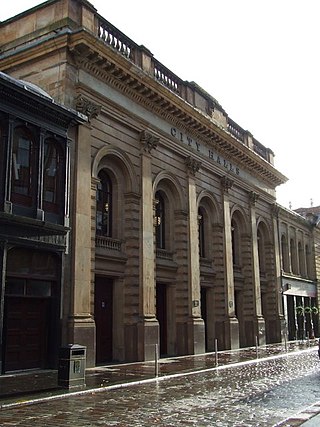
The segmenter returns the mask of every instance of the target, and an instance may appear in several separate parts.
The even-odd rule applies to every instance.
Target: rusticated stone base
[[[228,318],[224,321],[225,339],[225,343],[226,349],[235,349],[239,348],[239,325],[238,321],[236,317],[231,317],[233,318]]]
[[[205,353],[205,328],[204,321],[200,318],[191,318],[188,322],[188,354],[200,354]]]
[[[86,347],[86,367],[94,367],[96,363],[95,346],[95,323],[93,319],[89,316],[75,316],[70,318],[68,324],[68,341],[70,342],[64,344],[76,344],[81,345]]]
[[[137,327],[138,337],[137,335],[138,349],[138,360],[143,361],[154,360],[155,356],[155,351],[156,345],[159,345],[159,324],[156,318],[147,318],[143,319],[138,323]]]

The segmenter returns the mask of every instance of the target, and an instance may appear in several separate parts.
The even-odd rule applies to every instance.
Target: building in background
[[[61,328],[48,337],[52,347],[71,342],[87,346],[87,366],[116,361],[149,360],[153,358],[155,345],[159,344],[161,356],[184,355],[213,351],[216,341],[220,350],[249,346],[282,341],[288,332],[290,339],[295,339],[294,330],[285,314],[293,300],[289,296],[289,286],[282,272],[303,277],[298,286],[309,286],[307,298],[315,298],[309,303],[317,305],[313,226],[300,216],[289,214],[276,204],[276,188],[287,180],[274,166],[272,152],[230,118],[218,101],[193,82],[183,81],[157,60],[147,48],[138,45],[97,13],[93,5],[84,0],[51,0],[0,24],[1,45],[0,66],[2,71],[17,79],[27,80],[40,87],[66,108],[74,108],[90,120],[79,127],[70,141],[70,191],[66,193],[70,214],[68,244],[60,247],[64,253],[61,271]],[[284,266],[285,247],[292,241],[303,252],[291,251],[290,270]],[[3,274],[2,288],[5,295],[10,284]],[[6,327],[7,318],[2,306],[1,322]],[[2,340],[2,355],[7,353],[7,343]],[[22,312],[20,317],[25,323],[29,321]]]
[[[318,301],[318,282],[317,284],[318,270],[317,261],[319,254],[318,246],[319,240],[318,214],[308,214],[305,218],[302,213],[309,210],[309,208],[298,210],[299,214],[279,206],[278,229],[279,227],[279,245],[281,256],[281,269],[282,273],[281,288],[283,295],[284,312],[285,316],[287,329],[286,333],[288,340],[302,340],[308,338],[313,338],[319,334],[318,321],[318,314],[319,310]]]

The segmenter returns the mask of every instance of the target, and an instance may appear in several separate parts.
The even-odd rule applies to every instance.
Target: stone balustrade
[[[115,251],[121,251],[122,242],[120,240],[100,235],[96,235],[96,247],[100,248],[107,249]]]

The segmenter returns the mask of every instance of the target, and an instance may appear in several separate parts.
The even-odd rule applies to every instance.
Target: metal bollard
[[[215,339],[215,365],[217,368],[218,364],[218,341],[219,340]]]
[[[256,336],[256,358],[258,358],[259,357],[258,352],[258,336]]]
[[[158,377],[159,373],[159,359],[158,344],[155,344],[155,377]]]

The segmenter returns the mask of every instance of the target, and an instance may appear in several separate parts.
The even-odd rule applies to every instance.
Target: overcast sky
[[[320,0],[224,0],[162,0],[155,2],[148,0],[94,0],[93,4],[101,15],[137,43],[146,46],[160,62],[184,80],[195,81],[218,100],[230,117],[245,129],[250,131],[262,144],[272,149],[275,154],[275,167],[289,178],[289,182],[277,188],[277,201],[287,208],[291,205],[293,209],[304,206],[320,205],[319,177],[320,173],[320,125],[318,104],[320,99],[320,64],[319,54],[320,32]],[[13,0],[1,2],[0,20],[4,20],[42,2],[38,0]]]

